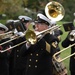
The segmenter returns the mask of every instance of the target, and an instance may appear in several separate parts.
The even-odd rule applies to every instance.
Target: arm
[[[66,48],[67,47],[72,43],[69,39],[69,33],[66,38],[63,40],[61,44],[62,44],[62,47]]]

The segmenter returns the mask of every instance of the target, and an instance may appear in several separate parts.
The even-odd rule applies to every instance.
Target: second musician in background
[[[0,75],[9,75],[9,68],[10,70],[9,66],[10,62],[9,58],[12,51],[10,50],[7,51],[2,53],[0,52]],[[4,50],[7,49],[13,45],[13,43],[11,42],[8,43],[3,45],[0,45],[0,51]],[[8,28],[4,25],[1,23],[0,24],[0,34],[3,34],[8,31]],[[0,43],[2,43],[6,41],[10,40],[10,38],[5,38],[1,36],[3,35],[0,35]],[[1,39],[1,37],[2,37],[2,38]]]
[[[68,29],[69,27],[68,31],[69,29],[70,31],[66,37],[62,42],[62,46],[65,48],[69,46],[70,45],[74,44],[75,43],[75,39],[75,38],[71,38],[74,39],[74,40],[72,40],[70,39],[70,35],[72,32],[75,32],[75,28],[73,24],[74,23],[70,23],[70,27],[68,24]],[[70,75],[75,75],[75,55],[71,57],[70,58],[69,68],[70,70]],[[75,51],[75,46],[72,46],[71,49],[71,53],[72,55]],[[72,28],[74,30],[71,30]],[[74,34],[75,34],[75,33],[72,33]]]
[[[23,44],[19,46],[18,46],[15,48],[13,50],[10,58],[11,62],[10,66],[11,72],[10,70],[10,75],[23,75],[23,72],[25,68],[26,58],[27,57],[21,57],[20,54],[20,50]],[[32,19],[30,17],[26,16],[19,16],[19,20],[25,19],[24,20],[22,23],[24,23],[21,25],[25,24],[24,25],[27,30],[27,26],[31,23],[30,22]],[[13,44],[16,45],[26,40],[25,37],[26,36],[22,37],[21,37],[17,39],[13,40]]]

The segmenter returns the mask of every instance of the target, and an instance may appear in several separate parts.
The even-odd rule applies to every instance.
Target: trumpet
[[[75,30],[71,30],[73,31],[69,34],[69,37],[68,37],[70,41],[74,41],[75,39]]]
[[[70,45],[67,47],[57,52],[53,55],[54,60],[58,61],[56,62],[61,62],[74,55],[75,55],[75,51],[73,54],[67,56],[62,59],[57,59],[56,56],[60,54],[62,52],[68,49],[68,48],[72,48],[70,47],[75,46],[75,42],[74,44]]]

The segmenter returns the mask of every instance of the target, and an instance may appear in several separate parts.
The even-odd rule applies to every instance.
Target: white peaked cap
[[[0,28],[2,28],[6,30],[4,31],[8,31],[8,28],[6,26],[1,23],[0,24]]]
[[[37,16],[38,17],[43,20],[49,23],[50,25],[50,19],[47,18],[47,17],[40,13],[38,13]]]
[[[33,19],[27,16],[19,16],[18,18],[21,20],[23,18],[26,20],[31,21]]]
[[[51,22],[51,25],[55,25],[56,23],[57,22],[53,20],[49,21]]]
[[[7,23],[15,21],[13,20],[7,20]]]

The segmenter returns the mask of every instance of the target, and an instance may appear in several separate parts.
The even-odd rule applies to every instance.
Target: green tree
[[[45,7],[48,2],[52,1],[56,1],[60,3],[62,3],[60,4],[64,7],[65,11],[65,15],[63,19],[61,20],[68,21],[73,21],[74,17],[73,13],[75,12],[75,0],[0,0],[0,14],[4,14],[2,13],[8,14],[6,15],[10,18],[14,18],[15,16],[15,18],[20,15],[28,15],[34,17],[35,17],[38,12],[43,10],[44,11],[45,11]],[[25,8],[29,9],[27,10],[29,11],[25,11]]]
[[[73,13],[75,12],[75,7],[74,3],[75,5],[75,0],[65,0],[63,3],[63,5],[65,9],[65,18],[63,18],[67,21],[73,21],[74,17]]]
[[[8,18],[14,18],[15,17],[16,18],[19,14],[23,14],[24,12],[24,8],[20,5],[22,5],[22,1],[20,0],[1,0],[0,5],[1,12],[0,13],[3,13],[8,14],[6,15],[10,17]]]

